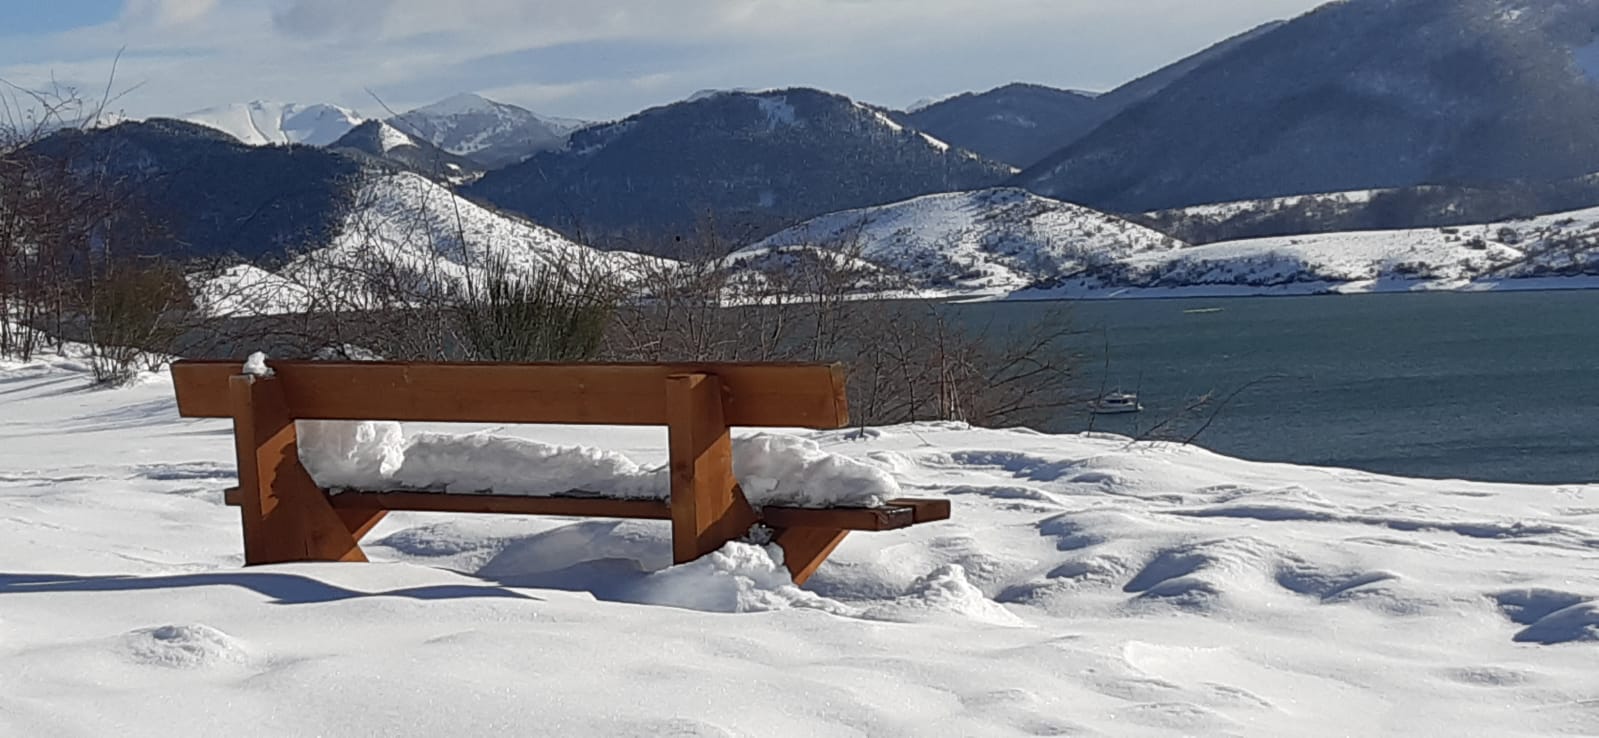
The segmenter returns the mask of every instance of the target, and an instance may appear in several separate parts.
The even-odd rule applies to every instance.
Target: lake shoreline
[[[958,297],[952,296],[949,301],[959,303],[1008,302],[1053,302],[1196,299],[1221,299],[1267,297],[1358,296],[1404,294],[1480,294],[1526,292],[1561,292],[1599,289],[1599,276],[1531,277],[1463,282],[1427,280],[1371,280],[1351,282],[1306,282],[1269,286],[1229,285],[1192,285],[1173,287],[1071,287]]]

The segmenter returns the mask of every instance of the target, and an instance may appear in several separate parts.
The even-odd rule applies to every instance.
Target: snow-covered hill
[[[1034,296],[1105,295],[1151,296],[1161,291],[1238,293],[1243,294],[1276,293],[1356,292],[1391,290],[1464,290],[1599,286],[1599,208],[1497,223],[1456,227],[1316,234],[1243,240],[1196,246],[1173,252],[1132,254],[1085,277],[1063,281],[1057,289],[1038,292]]]
[[[256,101],[213,107],[188,113],[178,118],[226,132],[244,143],[252,145],[284,144],[293,143],[320,146],[331,144],[362,123],[363,119],[358,113],[341,107],[324,104],[305,104]]]
[[[902,277],[909,288],[958,292],[1008,292],[1052,280],[1135,253],[1164,252],[1185,244],[1114,216],[1008,187],[966,192],[929,195],[884,206],[845,211],[822,216],[775,234],[739,253],[748,256],[779,247],[814,246],[847,253]]]
[[[529,274],[545,266],[594,270],[624,278],[650,258],[629,253],[599,251],[573,242],[544,227],[483,208],[452,193],[448,188],[415,173],[394,173],[371,178],[355,194],[350,208],[328,246],[301,255],[273,274],[246,264],[200,278],[195,287],[200,308],[217,315],[267,314],[302,311],[311,307],[345,309],[375,305],[367,279],[388,285],[426,279],[465,290],[470,275],[481,285],[483,268],[490,259],[503,260],[514,273]]]
[[[584,121],[542,116],[517,106],[496,102],[474,94],[461,94],[391,118],[389,123],[401,130],[433,144],[448,152],[467,157],[487,167],[496,168],[519,162],[537,152],[561,147],[571,132],[588,124]]]
[[[91,390],[75,358],[0,366],[0,735],[161,737],[210,735],[1003,736],[1027,735],[1478,736],[1509,738],[1599,734],[1599,563],[1598,485],[1546,487],[1403,479],[1356,471],[1244,462],[1193,448],[1101,435],[1053,435],[930,424],[796,435],[878,471],[917,496],[950,499],[952,520],[888,533],[852,533],[801,590],[762,547],[738,543],[692,564],[673,566],[666,522],[391,513],[364,539],[373,563],[240,567],[239,513],[221,499],[237,479],[229,420],[179,420],[167,376],[122,390]],[[526,426],[498,430],[545,443],[605,449],[654,468],[666,458],[660,429]]]
[[[1298,294],[1384,290],[1464,290],[1599,286],[1599,208],[1469,226],[1325,233],[1229,241],[1193,246],[1121,218],[1009,188],[924,196],[886,206],[839,212],[815,218],[735,252],[731,264],[753,273],[776,268],[812,249],[827,252],[839,267],[855,274],[862,290],[928,295],[1009,297],[1025,299],[1186,294]],[[1262,203],[1226,203],[1192,209],[1196,217],[1226,217]],[[1362,191],[1315,196],[1325,208],[1359,204],[1374,194]],[[1294,204],[1304,198],[1285,198],[1276,205]]]

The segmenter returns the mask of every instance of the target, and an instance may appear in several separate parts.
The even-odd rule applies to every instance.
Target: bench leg
[[[826,558],[843,540],[849,531],[836,529],[804,527],[793,527],[779,530],[772,540],[784,551],[784,563],[796,585],[803,585],[815,572]]]
[[[388,510],[336,509],[336,513],[357,543],[374,527],[386,517]]]
[[[234,419],[246,565],[305,561],[367,561],[357,542],[357,531],[363,533],[378,521],[371,515],[347,520],[334,510],[299,461],[295,425],[289,414],[279,380],[240,374],[231,378],[229,391]]]
[[[681,564],[718,550],[728,542],[743,537],[758,520],[758,515],[746,500],[733,475],[731,436],[723,414],[721,382],[714,375],[686,374],[667,378],[666,396],[668,413],[671,491],[670,496],[674,562]]]

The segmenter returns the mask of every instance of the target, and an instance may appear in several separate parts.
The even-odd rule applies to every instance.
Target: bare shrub
[[[651,361],[840,361],[847,367],[854,420],[867,425],[934,420],[956,420],[985,425],[1017,425],[1043,422],[1049,414],[1085,400],[1073,390],[1078,362],[1071,342],[1076,335],[1063,310],[1031,325],[1006,329],[955,322],[944,307],[923,301],[887,299],[886,295],[913,287],[902,277],[867,262],[858,232],[839,243],[730,256],[714,239],[679,248],[684,261],[654,270],[641,281],[644,298],[623,308],[606,350],[612,358]]]
[[[582,264],[541,264],[528,274],[514,272],[503,258],[493,258],[485,267],[482,284],[453,302],[452,308],[466,357],[473,360],[515,362],[544,361],[584,361],[599,354],[607,330],[617,312],[621,294],[613,279],[601,270]]]
[[[84,320],[92,374],[97,383],[119,384],[129,381],[139,372],[157,369],[169,359],[179,340],[188,329],[186,324],[187,290],[180,269],[169,263],[156,261],[145,264],[118,265],[108,269],[95,280],[85,283]]]

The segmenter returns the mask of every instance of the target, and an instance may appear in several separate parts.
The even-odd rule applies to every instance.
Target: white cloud
[[[125,102],[131,115],[169,113],[256,98],[334,102],[362,109],[374,107],[369,87],[398,107],[472,89],[561,116],[616,117],[708,87],[822,86],[872,102],[901,106],[918,98],[1020,81],[1102,90],[1254,25],[1308,10],[1317,0],[806,0],[129,0],[119,21],[42,38],[11,39],[0,45],[0,77],[16,81],[21,75],[103,81],[111,56],[126,46],[119,79],[145,84]]]
[[[152,23],[159,26],[168,26],[190,23],[200,19],[215,10],[218,4],[217,0],[127,0],[122,15],[124,21],[136,23]]]

